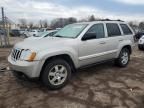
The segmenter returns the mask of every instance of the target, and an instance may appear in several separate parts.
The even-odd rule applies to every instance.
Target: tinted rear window
[[[127,35],[132,34],[132,32],[129,27],[125,24],[120,24],[120,25],[122,29],[124,34]]]
[[[107,28],[108,35],[109,37],[120,36],[121,34],[118,24],[112,23],[108,23],[106,24]]]

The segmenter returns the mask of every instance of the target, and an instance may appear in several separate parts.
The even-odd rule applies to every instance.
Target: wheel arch
[[[130,54],[132,54],[132,49],[131,45],[125,45],[124,48],[123,46],[121,50],[125,48],[128,49]]]
[[[66,61],[66,63],[67,61],[70,66],[72,70],[73,73],[74,71],[75,73],[76,69],[75,65],[71,57],[67,54],[59,54],[61,55],[57,55],[49,57],[45,60],[41,70],[40,73],[40,78],[41,76],[43,71],[46,65],[47,64],[51,61],[55,59],[62,59]]]
[[[126,44],[122,45],[122,43],[119,47],[119,50],[118,50],[116,58],[118,58],[120,53],[123,48],[127,48],[129,51],[131,55],[132,53],[132,45],[130,44]]]

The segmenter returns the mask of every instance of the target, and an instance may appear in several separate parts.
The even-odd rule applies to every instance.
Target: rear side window
[[[108,35],[109,37],[120,36],[121,34],[118,24],[112,23],[108,23],[106,24]]]
[[[105,37],[104,26],[103,24],[96,24],[94,25],[89,29],[87,33],[95,33],[96,35],[96,39],[103,38]]]
[[[132,32],[129,27],[125,24],[120,24],[121,27],[123,31],[124,35],[128,35],[132,34]]]

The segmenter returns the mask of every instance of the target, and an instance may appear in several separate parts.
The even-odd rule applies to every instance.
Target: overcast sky
[[[50,21],[55,18],[60,17],[75,17],[79,19],[87,17],[93,14],[94,15],[97,17],[104,18],[108,18],[117,19],[138,21],[144,20],[144,0],[0,0],[0,6],[3,6],[5,9],[6,15],[11,19],[16,22],[18,22],[18,19],[24,18],[29,20],[30,21],[37,21],[41,19],[46,19],[49,21]]]

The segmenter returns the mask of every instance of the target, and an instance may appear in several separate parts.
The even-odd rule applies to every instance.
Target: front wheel
[[[123,48],[120,53],[119,57],[115,60],[115,64],[120,67],[126,67],[128,65],[130,58],[130,53],[128,49],[127,48]]]
[[[138,49],[140,50],[144,50],[144,45],[142,46],[138,45]]]
[[[66,85],[69,80],[71,76],[71,70],[70,66],[65,60],[61,59],[57,59],[53,60],[51,62],[47,63],[41,77],[43,82],[49,89],[53,89],[53,90],[62,88],[62,87]]]

